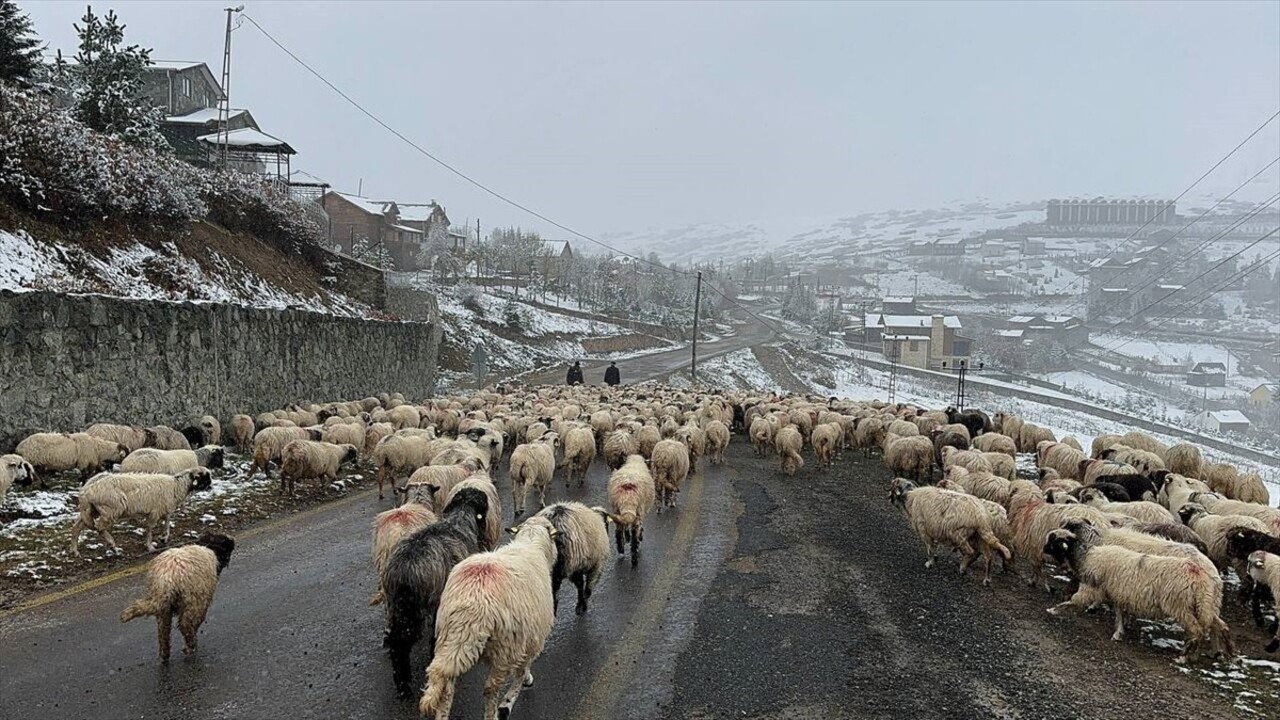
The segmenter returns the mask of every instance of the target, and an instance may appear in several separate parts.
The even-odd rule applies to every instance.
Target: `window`
[[[182,77],[182,95],[185,97],[191,97],[192,93],[192,86],[190,78]]]
[[[917,352],[919,349],[919,341],[915,340],[911,340],[908,344],[908,348],[909,352]]]

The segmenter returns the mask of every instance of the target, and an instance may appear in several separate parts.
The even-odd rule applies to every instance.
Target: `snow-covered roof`
[[[568,241],[542,240],[544,250],[555,256],[562,255],[569,246]]]
[[[293,170],[289,175],[290,181],[295,182],[324,184],[328,183],[321,178],[303,170]]]
[[[1250,424],[1250,420],[1245,415],[1239,411],[1233,410],[1208,411],[1209,416],[1219,423],[1234,424]]]
[[[1129,292],[1128,288],[1103,288],[1102,291],[1104,293],[1125,293]]]
[[[409,233],[417,234],[421,235],[423,231],[417,228],[398,224],[394,224],[390,226],[393,229]]]
[[[922,328],[931,327],[933,322],[932,316],[924,315],[882,315],[885,327],[902,328]],[[956,316],[944,316],[944,327],[957,329],[961,327],[960,319]]]
[[[1273,394],[1280,393],[1280,383],[1261,383],[1250,392],[1256,392],[1261,389],[1266,389]]]
[[[1036,318],[1033,316],[1024,316],[1020,315],[1009,318],[1008,322],[1018,324],[1024,324],[1032,322]]]
[[[1043,318],[1046,322],[1054,324],[1064,324],[1077,319],[1073,316],[1067,315],[1047,315]]]
[[[941,245],[959,245],[964,243],[966,241],[964,239],[956,238],[948,238],[944,239],[940,239],[936,241],[936,244]]]
[[[194,61],[156,60],[153,60],[148,67],[148,69],[170,70],[185,70],[199,67],[206,63]]]
[[[334,192],[347,201],[355,205],[367,213],[375,215],[384,215],[387,209],[389,203],[382,201],[377,201],[347,193]]]
[[[1220,362],[1206,361],[1208,362],[1199,362],[1195,364],[1191,372],[1196,373],[1207,373],[1211,372],[1218,373],[1225,373],[1227,369],[1224,363]]]
[[[916,299],[912,296],[887,296],[883,298],[883,303],[904,304],[914,303]]]
[[[287,142],[253,128],[242,128],[225,133],[226,143],[229,147],[249,150],[256,149],[273,152],[282,152],[286,154],[295,154],[296,152]],[[199,136],[197,140],[215,145],[221,144],[218,132]]]
[[[998,330],[994,333],[999,337],[1016,338],[1021,338],[1024,334],[1024,330],[1018,329],[1007,329],[1005,330]]]
[[[1167,284],[1158,284],[1156,287],[1161,290],[1166,290],[1179,291],[1185,289],[1185,285]]]
[[[439,207],[434,201],[430,203],[419,203],[407,204],[397,203],[400,219],[404,221],[425,222],[431,219],[435,211]]]
[[[932,340],[927,336],[903,335],[891,334],[881,336],[883,340],[898,341],[916,341],[929,342]]]
[[[202,108],[194,111],[185,115],[165,117],[165,121],[172,123],[195,124],[205,124],[218,121],[219,112],[217,108]],[[230,109],[229,118],[234,118],[247,113],[246,109]]]

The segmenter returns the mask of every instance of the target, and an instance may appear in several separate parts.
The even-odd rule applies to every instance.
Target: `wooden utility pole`
[[[700,302],[702,282],[702,271],[697,271],[697,281],[695,293],[695,300],[693,320],[692,358],[691,369],[691,377],[696,386],[697,378],[697,348],[699,328]]]

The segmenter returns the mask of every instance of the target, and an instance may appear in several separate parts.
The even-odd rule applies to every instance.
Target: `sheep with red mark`
[[[430,506],[415,502],[410,502],[393,509],[384,511],[376,515],[373,524],[371,553],[379,588],[369,600],[371,606],[380,604],[383,600],[383,593],[381,589],[382,578],[389,558],[397,545],[405,538],[435,522],[436,517]]]
[[[619,555],[624,553],[624,541],[630,542],[631,566],[637,565],[639,546],[644,534],[644,522],[656,501],[655,483],[643,456],[633,453],[622,466],[611,474],[608,485],[608,492],[611,508],[610,518],[615,524],[615,541]]]
[[[552,569],[558,556],[555,541],[558,532],[547,518],[535,516],[513,529],[514,541],[498,549],[466,558],[453,567],[440,598],[434,657],[426,671],[426,689],[418,707],[422,715],[449,720],[456,681],[479,661],[490,667],[484,690],[484,717],[489,720],[508,716],[523,686],[533,685],[531,666],[542,650],[554,624],[554,597],[552,587]]]

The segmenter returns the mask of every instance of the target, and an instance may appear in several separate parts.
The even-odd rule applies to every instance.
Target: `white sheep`
[[[1270,534],[1266,524],[1259,519],[1242,515],[1226,514],[1212,514],[1205,507],[1195,502],[1190,502],[1179,508],[1179,514],[1184,524],[1191,528],[1206,545],[1208,556],[1220,570],[1225,570],[1232,565],[1232,559],[1228,552],[1228,536],[1232,531],[1242,528]],[[1243,574],[1244,568],[1239,566],[1238,570]],[[1197,494],[1197,499],[1202,499],[1202,495]]]
[[[191,446],[189,440],[177,430],[167,426],[153,426],[146,429],[149,437],[149,447],[168,450],[175,449],[183,449],[190,450]]]
[[[747,432],[757,456],[763,457],[767,456],[774,443],[775,424],[766,418],[762,416],[753,419]]]
[[[14,451],[32,465],[38,475],[50,472],[80,470],[82,480],[103,468],[122,461],[128,455],[128,448],[120,443],[95,437],[84,433],[61,434],[57,433],[37,433],[24,438]]]
[[[377,605],[383,601],[382,580],[389,557],[400,541],[435,522],[437,518],[431,508],[417,502],[410,502],[395,508],[376,514],[373,524],[371,556],[379,584],[378,589],[370,599],[369,605]]]
[[[1134,518],[1144,523],[1168,523],[1177,522],[1178,518],[1161,504],[1149,501],[1112,502],[1098,488],[1086,487],[1081,490],[1079,500],[1084,504],[1095,507],[1107,513],[1116,513]]]
[[[611,474],[608,485],[608,493],[611,506],[610,518],[615,524],[615,540],[619,555],[624,554],[624,540],[629,541],[630,545],[632,566],[637,565],[639,545],[643,539],[644,521],[656,502],[655,482],[642,455],[633,453],[622,466]]]
[[[843,436],[843,428],[837,423],[821,423],[812,430],[811,441],[819,469],[829,469],[833,464],[840,440]]]
[[[948,544],[964,555],[960,567],[961,574],[966,572],[969,566],[981,553],[986,559],[986,569],[983,582],[989,585],[992,556],[997,552],[1007,563],[1013,556],[996,534],[992,515],[972,498],[964,494],[932,487],[917,487],[909,480],[898,478],[891,483],[890,500],[904,511],[911,528],[925,545],[927,559],[924,567],[932,568],[936,560],[936,545]]]
[[[883,441],[883,463],[894,475],[910,478],[919,483],[927,481],[932,475],[934,460],[934,447],[929,438],[921,436],[900,436],[894,433],[885,433]]]
[[[378,442],[372,453],[373,462],[378,471],[379,498],[384,498],[384,486],[390,480],[394,486],[395,475],[410,474],[419,468],[431,464],[432,458],[454,441],[423,436],[409,436],[392,434]]]
[[[651,467],[656,489],[658,494],[659,514],[662,507],[675,507],[677,495],[681,485],[687,477],[690,465],[688,448],[677,440],[667,439],[655,444],[652,454]]]
[[[558,438],[554,432],[547,431],[536,441],[520,445],[513,451],[509,468],[509,474],[512,484],[514,518],[523,515],[528,494],[536,489],[539,494],[539,508],[545,507],[546,490],[553,478],[555,469],[555,448]]]
[[[706,451],[712,463],[716,465],[724,464],[724,452],[731,440],[731,433],[729,428],[722,420],[710,420],[703,430],[706,438]]]
[[[233,443],[239,451],[244,452],[251,448],[255,427],[252,417],[246,414],[237,414],[232,416],[229,426]]]
[[[160,659],[167,662],[170,656],[170,640],[173,616],[178,615],[178,627],[185,641],[184,653],[190,655],[197,651],[198,632],[212,603],[221,571],[227,567],[235,545],[234,540],[228,536],[216,534],[205,534],[192,544],[166,550],[158,555],[149,565],[147,594],[129,605],[120,615],[120,622],[124,623],[143,616],[155,616],[157,624]]]
[[[620,468],[629,456],[639,452],[639,446],[635,437],[630,431],[623,429],[616,429],[605,438],[603,449],[606,464],[612,471]]]
[[[1216,515],[1227,515],[1231,514],[1252,517],[1264,523],[1266,527],[1265,531],[1280,538],[1280,509],[1273,508],[1260,504],[1223,498],[1215,494],[1199,492],[1189,496],[1189,502],[1200,504],[1210,512]]]
[[[1043,551],[1062,563],[1071,563],[1080,581],[1080,587],[1070,600],[1049,609],[1055,615],[1068,606],[1086,608],[1104,602],[1110,605],[1116,616],[1112,640],[1123,639],[1125,614],[1153,620],[1172,618],[1182,626],[1187,636],[1179,661],[1183,662],[1207,641],[1217,641],[1229,657],[1234,654],[1228,628],[1220,617],[1223,583],[1218,571],[1208,559],[1198,555],[1164,556],[1143,554],[1118,545],[1102,545],[1097,531],[1084,525],[1074,532],[1062,529],[1049,532]]]
[[[201,447],[196,450],[161,450],[153,448],[141,448],[129,454],[120,464],[119,471],[124,472],[175,474],[197,467],[204,467],[212,469],[223,468],[224,452],[223,447],[210,445]]]
[[[31,464],[25,460],[22,456],[14,454],[0,455],[0,505],[3,504],[9,488],[15,484],[23,486],[31,484],[35,479],[35,471]]]
[[[485,718],[507,717],[523,685],[533,685],[531,666],[542,650],[554,624],[554,606],[551,577],[556,558],[555,529],[546,518],[535,516],[513,530],[514,541],[496,550],[470,556],[457,564],[449,574],[437,612],[435,654],[426,672],[426,690],[418,706],[422,715],[448,720],[457,679],[482,660],[490,667],[484,690]]]
[[[787,425],[777,429],[774,435],[774,447],[780,458],[780,470],[788,476],[794,475],[804,464],[804,460],[801,454],[804,440],[801,432],[795,425]]]
[[[564,459],[566,467],[565,486],[569,487],[573,479],[577,476],[579,488],[584,485],[588,469],[595,458],[597,445],[594,431],[589,427],[578,427],[568,430],[564,440]]]
[[[552,582],[553,594],[556,598],[555,607],[558,612],[558,593],[564,579],[568,578],[578,591],[578,598],[575,611],[578,616],[588,611],[588,602],[603,571],[605,562],[609,554],[609,542],[607,530],[609,512],[602,508],[590,508],[578,502],[554,503],[540,511],[537,516],[547,518],[558,532],[555,541],[557,552],[557,561],[553,567]]]
[[[147,445],[148,439],[147,433],[142,427],[103,423],[97,423],[87,428],[84,432],[89,435],[123,445],[131,452]]]
[[[268,474],[271,462],[281,463],[283,447],[294,440],[308,440],[313,439],[311,433],[303,428],[293,427],[273,427],[264,428],[256,433],[253,442],[253,462],[249,471],[251,475],[258,470]]]
[[[334,445],[330,443],[306,440],[294,440],[284,446],[282,452],[281,475],[281,490],[289,494],[293,494],[296,481],[318,478],[331,482],[335,481],[341,465],[358,461],[358,449],[352,445]]]
[[[163,521],[165,525],[163,542],[167,543],[172,526],[171,516],[183,503],[190,493],[209,489],[212,485],[212,476],[207,468],[196,468],[176,475],[131,473],[109,473],[96,477],[82,489],[78,500],[79,516],[71,528],[71,553],[79,557],[79,540],[84,530],[92,528],[107,542],[112,551],[120,551],[109,531],[111,527],[119,519],[134,518],[145,518],[145,544],[148,551],[154,550],[153,531],[156,524]]]

